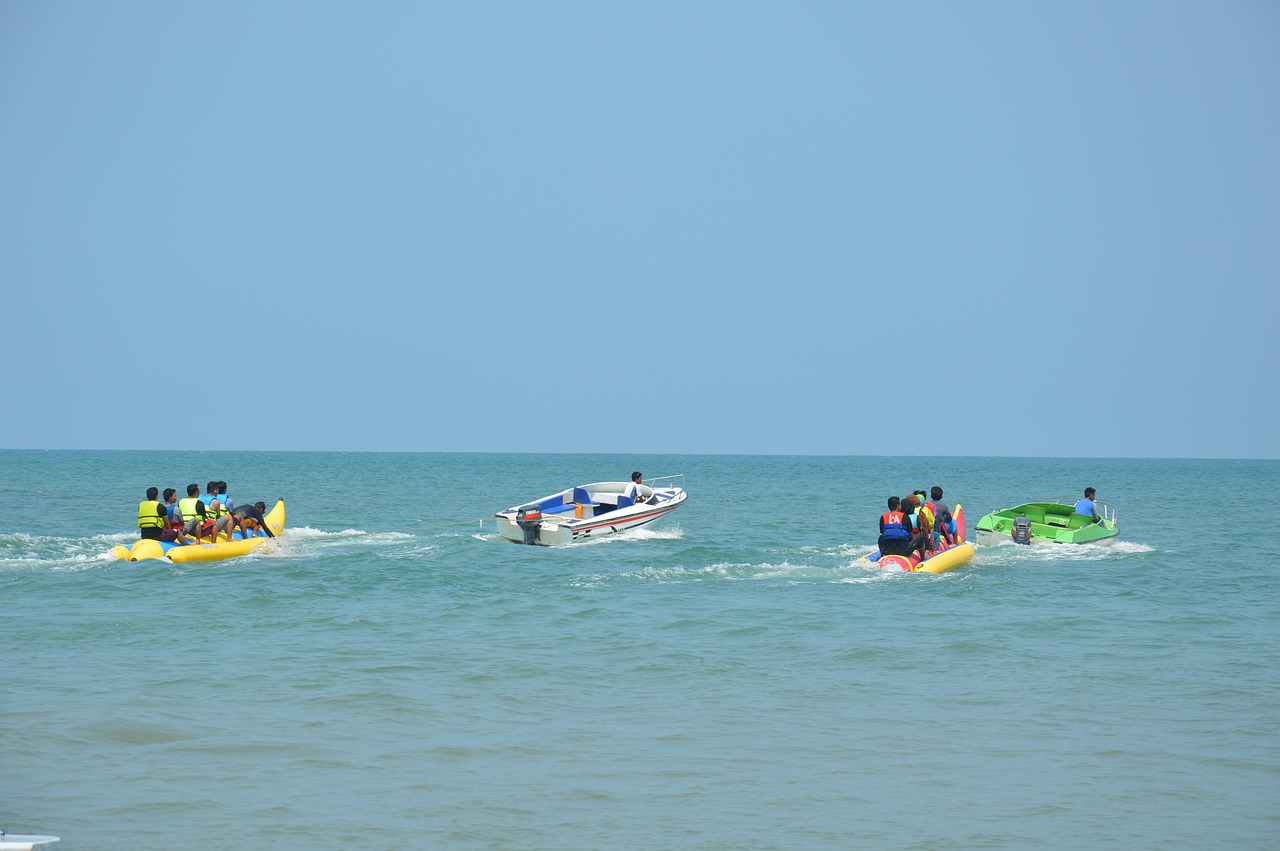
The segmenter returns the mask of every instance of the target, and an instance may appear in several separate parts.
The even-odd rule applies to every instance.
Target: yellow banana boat
[[[238,530],[229,541],[225,533],[220,533],[217,540],[209,543],[188,543],[182,544],[145,539],[138,540],[129,547],[118,545],[111,550],[113,557],[133,562],[146,559],[164,559],[176,563],[216,561],[245,555],[272,539],[259,529],[254,537],[244,538]],[[286,518],[285,502],[280,499],[264,518],[273,535],[279,536],[284,529]]]

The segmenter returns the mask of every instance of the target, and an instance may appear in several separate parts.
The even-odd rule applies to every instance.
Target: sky
[[[0,10],[0,448],[1280,458],[1280,295],[1280,5],[1268,2],[397,2],[3,2]]]

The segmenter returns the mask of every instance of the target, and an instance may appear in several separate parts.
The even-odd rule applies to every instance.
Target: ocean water
[[[1266,514],[1238,510],[1280,493],[1280,462],[1080,459],[0,451],[0,829],[61,835],[63,849],[321,849],[1280,848],[1280,549]],[[856,561],[873,547],[885,496],[939,484],[974,524],[986,511],[1034,499],[1073,497],[1089,484],[1119,512],[1120,538],[1112,547],[979,547],[973,564],[942,576],[880,572]],[[105,553],[134,539],[134,510],[147,485],[179,487],[224,478],[238,501],[287,499],[289,524],[279,543],[242,559],[202,565],[116,562]],[[492,512],[586,480],[624,479],[633,468],[652,477],[682,473],[691,499],[659,528],[562,548],[523,547],[497,539]]]

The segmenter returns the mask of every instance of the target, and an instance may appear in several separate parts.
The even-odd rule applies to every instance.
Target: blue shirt
[[[1096,512],[1095,503],[1092,499],[1084,498],[1076,502],[1075,509],[1075,513],[1085,515],[1091,517],[1095,516]]]

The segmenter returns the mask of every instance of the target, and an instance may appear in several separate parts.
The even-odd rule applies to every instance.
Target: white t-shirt
[[[645,498],[640,488],[640,485],[633,481],[634,482],[629,483],[624,491],[624,496],[632,498],[634,502],[642,502]]]

